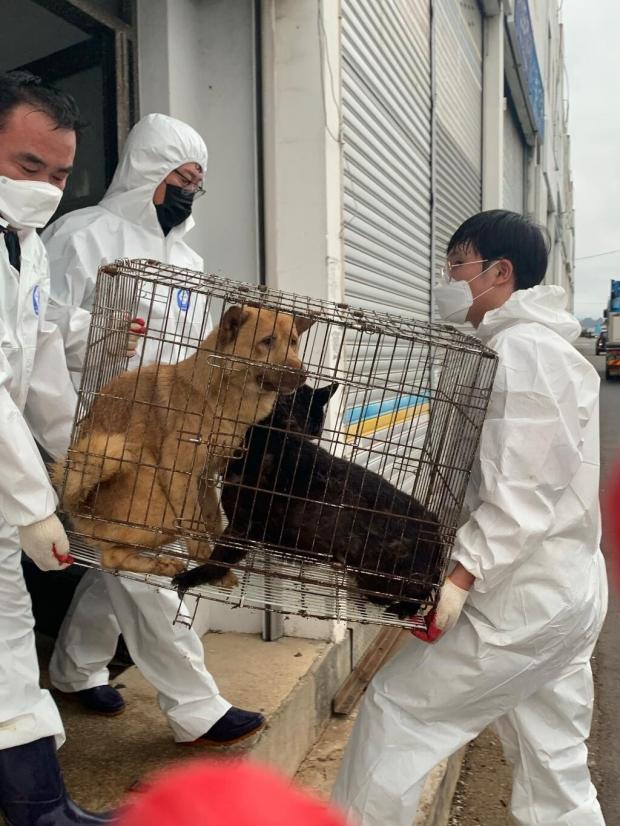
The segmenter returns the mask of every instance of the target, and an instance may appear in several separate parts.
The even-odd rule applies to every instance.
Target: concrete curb
[[[269,719],[269,724],[249,750],[252,756],[275,766],[288,775],[293,775],[317,740],[331,717],[331,705],[332,699],[339,687],[350,672],[350,646],[346,642],[336,645],[330,644]]]

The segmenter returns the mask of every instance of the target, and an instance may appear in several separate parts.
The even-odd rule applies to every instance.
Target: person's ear
[[[513,264],[508,258],[502,258],[497,261],[497,285],[503,285],[508,284],[514,287],[515,283],[515,276]]]

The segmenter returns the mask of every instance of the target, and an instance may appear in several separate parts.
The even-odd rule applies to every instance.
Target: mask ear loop
[[[483,270],[471,279],[465,283],[470,284],[474,280],[475,280],[489,271],[494,266],[498,264],[500,259],[496,259],[491,265]],[[486,294],[492,290],[495,289],[496,285],[491,285],[491,286],[476,296],[473,296],[473,303],[479,298]]]
[[[476,300],[484,295],[494,289],[496,285],[492,285],[492,286],[488,288],[481,293],[480,292],[477,296],[473,296],[473,302],[477,301]]]

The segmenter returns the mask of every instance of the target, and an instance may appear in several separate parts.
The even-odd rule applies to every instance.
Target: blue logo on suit
[[[183,311],[187,311],[190,303],[190,291],[186,289],[182,288],[177,291],[177,303],[179,308]]]

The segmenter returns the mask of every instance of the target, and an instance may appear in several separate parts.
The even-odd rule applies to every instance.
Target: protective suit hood
[[[155,231],[161,232],[152,198],[156,188],[171,171],[188,162],[197,162],[206,172],[208,156],[207,148],[202,138],[192,127],[172,117],[156,113],[145,116],[133,127],[128,136],[112,181],[99,205],[124,219]],[[175,230],[182,236],[195,225],[191,216]]]
[[[150,114],[141,119],[130,132],[110,187],[100,203],[65,215],[46,228],[42,237],[48,252],[51,275],[50,318],[61,328],[68,363],[78,383],[83,364],[98,269],[102,264],[120,258],[147,258],[198,271],[203,271],[203,260],[185,241],[186,234],[195,224],[191,216],[164,235],[152,200],[155,189],[171,171],[188,162],[197,162],[205,169],[207,162],[207,150],[204,142],[192,127],[163,114]],[[201,335],[207,300],[206,296],[190,295],[187,290],[177,289],[169,303],[166,285],[160,285],[153,297],[147,290],[142,292],[137,315],[146,319],[153,336],[146,339],[141,355],[147,360],[176,361],[182,356],[179,346],[184,337]],[[166,342],[160,351],[156,332],[166,329]]]
[[[570,343],[579,337],[581,326],[575,317],[566,309],[567,295],[563,288],[557,286],[539,285],[532,288],[515,291],[509,299],[500,307],[486,313],[476,332],[481,341],[486,342],[504,328],[523,322],[534,322],[548,327]]]

